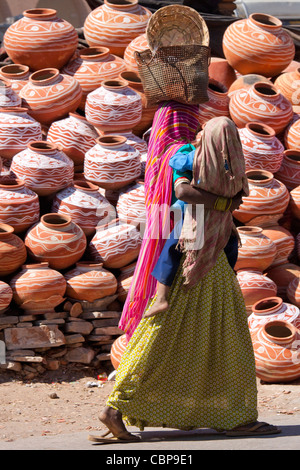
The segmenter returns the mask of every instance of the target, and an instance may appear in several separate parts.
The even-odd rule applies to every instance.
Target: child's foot
[[[151,317],[168,309],[169,307],[168,301],[164,298],[156,298],[155,302],[154,303],[150,308],[146,310],[145,314],[142,316],[145,318]]]

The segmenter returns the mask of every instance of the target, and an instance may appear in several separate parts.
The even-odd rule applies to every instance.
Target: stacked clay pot
[[[61,120],[54,121],[49,128],[47,135],[47,141],[55,145],[59,145],[67,156],[73,160],[74,164],[74,172],[80,172],[83,170],[83,166],[85,153],[95,145],[98,135],[93,126],[82,116],[76,113],[69,113],[69,116]]]
[[[4,313],[9,306],[11,302],[13,295],[13,293],[11,287],[6,283],[2,281],[0,281],[0,314]]]
[[[63,302],[66,289],[66,281],[63,275],[57,271],[49,267],[47,262],[36,264],[31,264],[23,265],[21,271],[12,278],[10,282],[10,286],[13,292],[13,298],[17,305],[28,313],[33,314],[42,314],[46,312],[54,311],[54,308]]]
[[[26,186],[34,191],[40,196],[48,196],[55,193],[71,184],[73,180],[74,170],[74,163],[70,158],[55,145],[44,141],[34,141],[27,145],[27,149],[20,152],[13,157],[11,165],[11,170],[19,179],[23,180]]]
[[[135,184],[131,186],[120,192],[118,200],[116,207],[118,217],[122,222],[131,223],[137,225],[146,223],[145,193],[144,183],[140,181]]]
[[[135,270],[136,262],[135,262],[128,265],[120,268],[121,273],[120,274],[117,279],[118,286],[117,288],[118,300],[123,303],[124,303],[128,294]]]
[[[230,87],[237,78],[236,74],[233,68],[231,67],[226,59],[218,57],[211,57],[211,58],[208,70],[209,77],[221,83],[225,86],[228,92]]]
[[[294,278],[289,284],[287,288],[287,292],[286,293],[288,298],[290,302],[298,307],[300,307],[300,278]]]
[[[287,188],[288,190],[292,190],[300,185],[300,150],[287,149],[283,153],[283,158],[281,166],[277,173],[275,175],[276,179],[280,180]]]
[[[134,39],[129,43],[124,52],[124,60],[128,70],[135,71],[138,75],[138,67],[135,58],[135,51],[140,52],[144,50],[149,48],[149,47],[145,32],[139,36]]]
[[[242,226],[237,228],[241,241],[241,247],[239,247],[237,261],[234,268],[237,271],[247,268],[258,270],[263,272],[271,265],[275,258],[276,254],[276,247],[272,240],[263,234],[263,228],[252,226]]]
[[[124,334],[120,336],[113,342],[111,349],[110,356],[111,354],[111,361],[113,366],[116,371],[118,367],[120,363],[120,362],[128,343],[128,339],[126,334]]]
[[[103,268],[102,264],[98,264],[87,262],[77,262],[75,268],[67,272],[64,276],[67,283],[66,294],[69,298],[84,301],[93,302],[108,296],[114,295],[117,289],[117,281],[114,275],[109,271]]]
[[[17,107],[21,106],[21,99],[17,93],[13,90],[9,81],[5,80],[2,78],[0,78],[0,108],[9,107]]]
[[[14,233],[14,228],[11,226],[6,224],[0,223],[0,276],[5,277],[15,272],[26,261],[27,257],[27,253],[26,248],[21,238]]]
[[[87,243],[85,234],[81,228],[72,221],[71,217],[61,214],[49,213],[42,216],[39,222],[29,229],[25,237],[25,245],[29,255],[34,261],[43,262],[48,262],[51,268],[59,270],[65,269],[71,266],[81,259],[85,251]]]
[[[124,1],[116,0],[104,0],[104,4],[93,10],[86,18],[84,24],[84,36],[90,47],[101,46],[108,47],[112,53],[122,57],[126,48],[132,40],[144,33],[145,33],[148,22],[151,16],[151,12],[138,4],[138,0],[128,0]]]
[[[214,79],[210,78],[207,91],[208,97],[208,101],[199,105],[199,116],[198,118],[201,125],[203,125],[212,118],[221,116],[225,116],[229,117],[229,102],[228,91],[226,86]]]
[[[279,266],[271,267],[266,271],[266,275],[276,283],[277,287],[277,295],[283,299],[287,301],[287,289],[290,282],[294,279],[300,277],[300,267],[294,263],[288,262],[288,263],[277,265]]]
[[[263,82],[267,83],[272,84],[272,81],[262,75],[256,74],[245,74],[247,75],[242,75],[237,78],[236,79],[231,85],[228,90],[228,95],[230,98],[234,92],[235,94],[235,91],[243,89],[247,89],[254,85],[255,83],[259,82]]]
[[[297,187],[290,191],[290,202],[289,207],[292,213],[292,216],[297,219],[300,220],[300,186],[297,186]]]
[[[264,227],[262,233],[270,239],[272,240],[276,247],[276,255],[273,261],[270,266],[270,268],[279,265],[288,263],[289,258],[293,251],[295,246],[295,240],[293,234],[284,227],[277,224],[275,225],[268,225]]]
[[[295,70],[296,71],[287,72],[280,74],[275,80],[274,84],[292,105],[299,105],[300,101],[300,67]]]
[[[286,149],[291,149],[295,150],[300,151],[300,119],[298,118],[288,126],[285,131],[284,138]]]
[[[67,21],[57,17],[57,11],[49,8],[37,8],[25,10],[22,18],[18,20],[9,27],[4,34],[3,43],[7,53],[14,63],[26,65],[33,71],[42,69],[46,67],[53,67],[60,69],[67,63],[74,53],[78,45],[78,35],[74,27]]]
[[[70,112],[74,112],[78,107],[81,101],[82,95],[82,91],[78,81],[71,76],[61,74],[57,68],[46,68],[35,72],[30,77],[28,82],[21,90],[19,95],[22,99],[22,104],[28,108],[28,113],[43,125],[50,126],[52,122],[66,117]]]
[[[19,152],[25,149],[30,142],[38,140],[42,140],[42,131],[41,124],[27,114],[27,108],[19,107],[7,107],[5,108],[0,108],[0,155],[6,159],[10,159]]]
[[[125,136],[111,135],[106,135],[97,139],[97,144],[85,154],[84,165],[84,175],[87,180],[105,189],[110,189],[117,190],[126,186],[139,178],[141,171],[141,163],[139,151],[127,144],[127,140]]]
[[[9,64],[0,68],[0,78],[3,78],[8,81],[12,89],[18,94],[25,84],[27,84],[31,72],[28,66],[20,64]]]
[[[86,99],[85,112],[86,118],[99,132],[116,132],[129,130],[130,131],[141,121],[142,115],[142,100],[140,95],[128,86],[128,82],[121,80],[105,80],[100,87],[88,94]]]
[[[251,332],[255,331],[263,325],[270,321],[278,320],[281,321],[287,321],[294,325],[297,328],[299,328],[300,316],[299,308],[296,306],[287,302],[284,302],[283,299],[275,295],[271,296],[268,296],[254,303],[252,307],[252,312],[248,318],[248,322],[249,328]]]
[[[251,314],[253,305],[260,300],[272,296],[276,296],[277,292],[277,286],[275,282],[265,275],[259,270],[247,268],[245,268],[237,271],[237,280],[240,286],[243,296],[245,302],[246,310],[249,316]]]

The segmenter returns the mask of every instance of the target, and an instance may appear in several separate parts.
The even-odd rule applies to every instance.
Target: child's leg
[[[170,286],[165,285],[158,282],[157,287],[156,299],[154,303],[151,307],[152,308],[147,309],[144,315],[143,316],[144,318],[153,316],[163,311],[167,310],[169,306],[168,301],[168,295],[170,290]]]

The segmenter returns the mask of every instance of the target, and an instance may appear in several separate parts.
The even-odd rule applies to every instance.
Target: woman
[[[170,291],[168,311],[141,319],[130,340],[117,371],[116,384],[99,418],[118,441],[131,441],[140,439],[127,431],[123,419],[142,430],[146,426],[190,429],[203,427],[221,430],[230,435],[260,435],[280,432],[275,426],[257,422],[257,394],[254,356],[243,297],[234,273],[229,264],[223,250],[232,231],[232,217],[230,211],[223,210],[234,206],[231,197],[220,200],[218,196],[202,189],[199,175],[205,180],[214,180],[217,165],[224,170],[224,155],[229,157],[230,150],[238,148],[239,143],[236,130],[228,126],[210,134],[211,127],[207,124],[204,130],[194,166],[194,186],[184,183],[176,185],[176,197],[194,205],[205,204],[205,237],[203,249],[185,251],[196,231],[183,231],[180,241],[184,254]],[[237,164],[237,178],[231,178],[229,191],[246,191],[241,152],[232,159],[232,165]],[[178,105],[171,102],[160,106],[166,111],[179,110]],[[214,162],[215,166],[201,166],[203,148],[208,162]],[[180,107],[180,121],[185,123],[186,114],[188,107]],[[170,171],[165,164],[165,180]],[[160,155],[161,159],[166,155],[162,150]],[[205,138],[206,133],[209,137],[208,143]],[[227,144],[229,152],[224,151]],[[154,151],[150,156],[155,159]],[[104,437],[95,440],[103,441]],[[152,182],[156,175],[152,174]]]

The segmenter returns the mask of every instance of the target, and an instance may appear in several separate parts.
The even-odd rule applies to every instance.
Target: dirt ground
[[[10,442],[18,439],[32,436],[55,435],[84,431],[90,432],[104,429],[98,419],[99,410],[103,407],[108,396],[114,385],[114,380],[100,382],[97,378],[99,374],[105,373],[109,376],[111,368],[95,371],[88,369],[69,369],[49,372],[31,381],[25,381],[12,372],[0,372],[0,441]],[[281,384],[266,384],[257,379],[258,389],[258,404],[259,412],[265,415],[284,414],[291,414],[295,415],[300,413],[300,379],[291,383]]]

